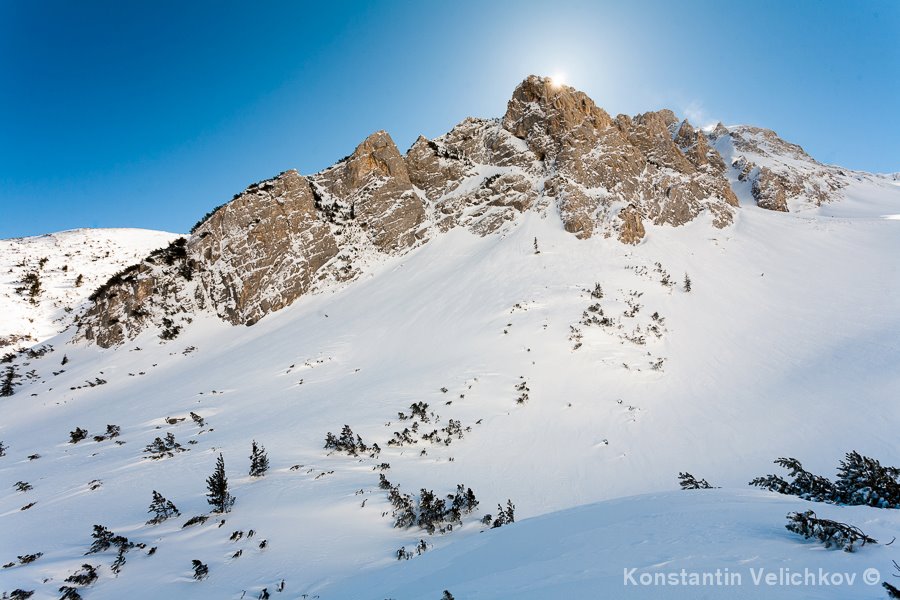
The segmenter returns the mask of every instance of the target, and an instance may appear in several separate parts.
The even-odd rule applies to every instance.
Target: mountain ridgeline
[[[250,325],[320,287],[355,279],[366,265],[405,252],[457,226],[484,237],[512,226],[524,211],[556,211],[566,231],[581,239],[598,235],[615,238],[625,244],[638,244],[647,234],[646,224],[676,227],[703,217],[716,229],[731,226],[739,209],[739,190],[748,189],[748,200],[767,210],[788,211],[790,206],[816,206],[837,199],[853,174],[812,160],[800,147],[780,140],[772,131],[750,127],[717,127],[708,134],[667,110],[613,118],[583,93],[546,78],[530,76],[517,87],[501,120],[468,118],[434,141],[419,137],[404,156],[384,130],[370,135],[348,157],[317,174],[303,176],[293,169],[251,186],[198,222],[188,238],[178,240],[111,278],[92,294],[90,307],[77,319],[77,338],[110,348],[149,328],[159,329],[161,339],[173,339],[198,311],[210,311],[233,325]]]

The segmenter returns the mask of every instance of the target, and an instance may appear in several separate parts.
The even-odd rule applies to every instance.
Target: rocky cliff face
[[[514,226],[522,211],[557,211],[566,230],[580,238],[601,235],[636,245],[648,234],[646,224],[679,226],[706,214],[714,227],[727,227],[733,220],[738,202],[727,177],[737,168],[742,179],[750,180],[759,206],[785,211],[789,200],[801,197],[824,203],[841,185],[839,175],[809,158],[800,148],[780,140],[773,132],[751,128],[718,128],[708,136],[666,110],[613,118],[583,93],[533,75],[517,86],[502,119],[467,119],[434,141],[419,137],[404,157],[386,132],[378,131],[363,141],[350,156],[322,172],[306,177],[293,170],[253,185],[198,224],[190,236],[112,278],[92,296],[92,305],[79,321],[78,337],[109,346],[121,343],[147,328],[157,328],[163,339],[175,336],[196,311],[211,311],[229,323],[249,325],[322,286],[355,278],[366,265],[404,252],[454,227],[464,227],[480,236]],[[804,176],[811,169],[822,176],[811,184]],[[795,163],[809,167],[798,174],[785,166]]]
[[[822,164],[811,157],[799,146],[782,140],[774,131],[750,126],[740,126],[726,127],[720,124],[709,135],[710,140],[719,153],[727,159],[738,174],[738,179],[749,183],[752,195],[758,206],[770,210],[785,212],[789,211],[789,202],[798,206],[817,206],[840,199],[840,190],[848,184],[848,175],[845,169]]]

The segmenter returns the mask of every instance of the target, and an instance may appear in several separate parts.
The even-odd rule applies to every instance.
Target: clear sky
[[[500,117],[516,84],[529,74],[565,74],[568,83],[584,91],[611,113],[631,114],[667,107],[697,123],[749,123],[772,128],[822,161],[875,172],[900,171],[900,1],[628,1],[618,2],[418,0],[408,2],[111,0],[58,1],[0,0],[0,237],[30,235],[77,227],[140,227],[185,232],[203,214],[252,183],[293,167],[306,174],[325,168],[347,154],[371,132],[385,128],[404,152],[419,134],[437,137],[467,116]]]

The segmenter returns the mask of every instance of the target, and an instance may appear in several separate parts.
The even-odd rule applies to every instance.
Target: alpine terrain
[[[288,171],[250,186],[213,210],[184,235],[136,230],[81,230],[0,242],[0,591],[4,598],[286,598],[427,600],[509,598],[888,598],[900,558],[900,461],[900,179],[823,164],[769,129],[742,125],[702,129],[668,110],[612,117],[581,91],[532,75],[516,87],[501,118],[468,118],[438,139],[420,138],[403,154],[384,130],[369,135],[347,157],[317,174]],[[712,572],[719,580],[691,580]]]

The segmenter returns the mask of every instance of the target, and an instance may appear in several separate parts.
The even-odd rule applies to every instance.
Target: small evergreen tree
[[[683,288],[685,292],[691,292],[692,288],[692,283],[690,278],[688,274],[686,273],[685,272]]]
[[[8,448],[1,440],[0,443],[0,457],[6,456],[5,455]]]
[[[175,516],[180,516],[180,512],[174,504],[168,500],[155,490],[152,491],[153,499],[147,512],[155,514],[146,524],[151,525],[160,523],[169,518]]]
[[[2,379],[0,382],[0,397],[8,397],[14,395],[14,387],[19,384],[15,381],[20,377],[17,373],[14,365],[9,365],[5,370]]]
[[[534,250],[534,254],[540,254],[541,252],[538,245],[538,241],[536,237],[535,236],[533,244]]]
[[[94,525],[92,536],[94,540],[89,550],[86,554],[91,554],[105,551],[109,549],[116,536],[104,526],[100,525]]]
[[[512,502],[508,499],[506,510],[498,503],[498,516],[493,520],[492,528],[497,528],[505,525],[515,523],[515,517],[514,513],[515,507]]]
[[[207,494],[208,502],[212,507],[214,512],[223,513],[229,511],[234,502],[234,498],[229,494],[223,456],[220,452],[214,472],[207,480],[208,493]]]
[[[80,287],[83,283],[84,279],[82,274],[79,274],[75,280],[75,284],[74,282],[75,287]]]
[[[250,476],[259,477],[264,476],[269,468],[269,461],[264,447],[253,439],[252,443],[250,459],[251,460],[250,473],[249,471]]]
[[[455,600],[454,596],[447,590],[444,590],[442,596],[441,600]]]

